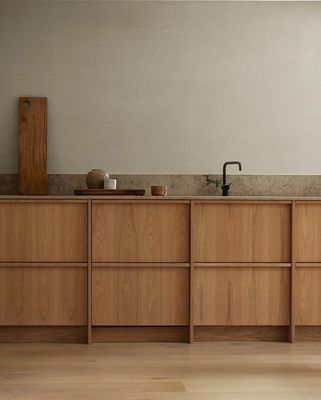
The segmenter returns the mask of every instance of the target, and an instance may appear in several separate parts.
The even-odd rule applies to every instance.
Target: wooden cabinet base
[[[164,327],[136,327],[92,327],[92,334],[93,342],[188,342],[188,338],[189,328],[180,326]]]
[[[222,341],[226,342],[231,341],[271,341],[284,342],[288,341],[288,334],[289,326],[194,326],[194,341],[199,342],[209,342]]]
[[[87,326],[0,326],[0,343],[87,343]]]
[[[296,341],[316,341],[320,342],[321,340],[321,326],[296,326],[295,330],[296,336]]]
[[[194,338],[195,342],[209,342],[232,341],[264,341],[287,342],[289,326],[194,326]],[[188,342],[189,338],[189,327],[93,327],[93,342]],[[319,339],[321,336],[321,327],[319,327]]]
[[[87,326],[0,326],[0,343],[87,343]],[[188,342],[189,338],[189,327],[180,327],[176,326],[168,327],[148,327],[92,327],[92,338],[94,343],[131,342]],[[287,342],[289,326],[194,326],[194,342],[217,342],[240,341],[258,341]],[[296,326],[296,341],[304,342],[315,341],[321,341],[321,326]]]

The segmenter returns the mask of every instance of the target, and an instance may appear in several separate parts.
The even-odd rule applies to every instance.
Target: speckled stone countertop
[[[321,175],[229,175],[228,180],[231,184],[230,196],[253,196],[258,197],[273,196],[290,198],[303,196],[316,197],[321,197]],[[216,175],[117,175],[113,174],[112,177],[117,179],[119,189],[146,189],[146,196],[150,194],[150,185],[166,185],[168,188],[168,195],[173,196],[189,196],[221,196],[222,175]],[[86,175],[82,174],[48,174],[48,195],[59,196],[69,196],[73,195],[74,189],[79,189],[86,188]],[[17,175],[13,174],[0,174],[0,195],[18,195]]]

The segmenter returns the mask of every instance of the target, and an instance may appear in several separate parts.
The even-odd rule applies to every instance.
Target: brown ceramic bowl
[[[166,196],[167,194],[167,186],[151,186],[151,194],[154,196]]]

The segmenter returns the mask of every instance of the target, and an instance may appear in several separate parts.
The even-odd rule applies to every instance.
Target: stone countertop
[[[192,200],[209,201],[286,201],[290,201],[294,200],[299,201],[321,201],[321,197],[311,196],[235,196],[231,195],[226,197],[222,196],[152,196],[148,195],[140,196],[115,196],[85,195],[0,195],[0,201],[3,200],[74,200],[78,201],[85,200],[106,200],[110,201],[121,200],[133,200],[137,201],[152,200],[158,201],[175,200],[188,201]]]
[[[321,175],[263,175],[244,175],[239,174],[228,176],[228,181],[232,184],[230,195],[234,196],[249,197],[284,197],[288,198],[309,196],[319,198],[321,195]],[[169,195],[177,197],[221,196],[222,175],[146,175],[128,174],[126,175],[111,175],[118,180],[118,189],[147,189],[146,196],[151,194],[149,190],[151,185],[163,185],[167,186]],[[48,194],[51,196],[73,196],[75,189],[86,188],[86,175],[82,174],[48,174]],[[0,195],[17,195],[17,175],[11,174],[0,174]]]

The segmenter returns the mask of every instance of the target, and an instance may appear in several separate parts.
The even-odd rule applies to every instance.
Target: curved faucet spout
[[[228,165],[238,165],[239,169],[239,171],[242,171],[242,167],[241,162],[237,161],[228,161],[223,164],[223,176],[222,195],[224,196],[228,196],[229,191],[230,187],[230,184],[227,184],[226,173],[226,169]]]

